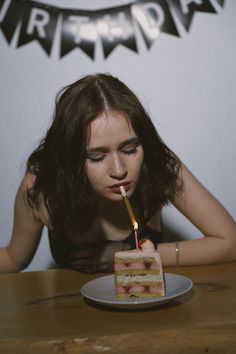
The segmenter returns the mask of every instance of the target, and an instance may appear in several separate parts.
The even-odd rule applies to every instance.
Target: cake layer
[[[117,275],[115,280],[116,282],[116,284],[122,284],[122,285],[142,283],[142,284],[147,283],[151,283],[162,282],[162,277],[160,276],[149,274],[145,274],[147,275],[133,275],[135,276],[129,275]]]
[[[123,262],[131,263],[140,262],[140,260],[144,262],[152,262],[159,261],[159,255],[157,252],[153,252],[143,253],[140,251],[136,251],[135,249],[135,252],[129,251],[125,251],[117,252],[115,254],[115,261],[118,263],[125,263]]]
[[[150,262],[154,262],[157,258],[157,256],[154,252],[152,255],[148,255],[142,256],[139,252],[138,254],[134,254],[131,256],[132,255],[127,255],[124,257],[117,255],[116,256],[116,260],[119,264],[119,262],[123,263],[124,261],[127,262],[133,263],[143,261]]]
[[[129,275],[133,276],[137,275],[141,275],[143,276],[149,274],[157,276],[161,274],[161,270],[160,269],[156,270],[146,269],[125,269],[127,270],[119,271],[116,270],[116,275]]]
[[[160,259],[158,254],[153,252],[149,254],[145,254],[141,252],[117,252],[115,256],[115,265],[114,269],[118,274],[122,271],[126,271],[126,272],[122,274],[129,274],[127,273],[131,272],[131,274],[137,274],[141,272],[142,270],[142,274],[146,274],[146,271],[151,273],[155,273],[155,271],[159,273],[161,269]]]
[[[115,283],[116,295],[120,298],[127,298],[133,296],[141,298],[147,298],[160,297],[165,295],[164,281],[160,256],[156,250],[142,252],[142,250],[135,250],[116,252],[115,255],[115,262],[114,266],[115,274]]]
[[[159,270],[160,268],[159,262],[158,264],[156,261],[156,260],[148,258],[150,259],[145,259],[133,261],[128,260],[124,259],[122,262],[119,258],[117,261],[115,259],[115,271],[130,270],[128,269],[137,270],[141,270],[145,269],[149,270]]]
[[[133,296],[145,298],[159,297],[164,296],[164,293],[163,288],[161,283],[159,287],[155,286],[143,286],[139,285],[127,287],[118,286],[116,289],[116,293],[118,297],[127,298],[131,296]]]

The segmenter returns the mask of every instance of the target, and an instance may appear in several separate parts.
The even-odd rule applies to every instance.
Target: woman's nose
[[[125,178],[127,174],[127,169],[126,165],[118,155],[115,156],[111,158],[111,162],[109,168],[109,173],[110,177],[121,180]]]

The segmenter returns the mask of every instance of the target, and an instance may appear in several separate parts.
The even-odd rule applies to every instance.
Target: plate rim
[[[81,288],[81,293],[83,297],[89,300],[106,306],[121,307],[133,307],[153,305],[160,305],[169,302],[178,298],[189,292],[193,287],[193,281],[189,278],[183,275],[179,274],[171,273],[167,272],[163,272],[164,277],[171,277],[184,279],[188,283],[185,289],[174,294],[167,296],[157,298],[145,299],[135,298],[131,302],[129,297],[129,299],[122,299],[116,298],[116,300],[110,299],[105,300],[86,294],[86,287],[98,280],[107,279],[114,279],[114,273],[112,274],[97,277],[85,283]]]

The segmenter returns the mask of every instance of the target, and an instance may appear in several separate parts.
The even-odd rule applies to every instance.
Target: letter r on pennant
[[[28,24],[26,32],[29,35],[33,35],[35,29],[37,30],[39,37],[44,38],[46,37],[46,32],[44,27],[49,23],[50,19],[50,17],[47,11],[41,9],[33,8],[30,15]]]

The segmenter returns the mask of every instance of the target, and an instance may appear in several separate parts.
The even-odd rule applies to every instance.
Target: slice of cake
[[[132,249],[134,250],[116,252],[115,255],[114,269],[115,273],[115,289],[116,295],[120,298],[127,298],[133,296],[141,298],[148,298],[161,297],[165,295],[165,290],[162,266],[159,252],[155,250],[154,246],[150,240],[146,240],[141,246],[141,250]]]

